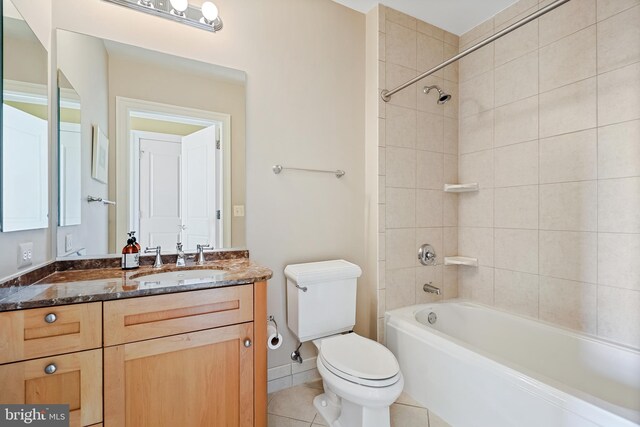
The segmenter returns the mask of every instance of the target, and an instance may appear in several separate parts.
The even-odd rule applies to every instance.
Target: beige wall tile
[[[380,261],[378,264],[378,289],[385,289],[386,285],[386,261]]]
[[[611,16],[629,8],[638,5],[638,0],[597,0],[597,17],[598,21],[609,18]]]
[[[503,188],[495,188],[495,200],[494,207],[495,211],[494,226],[501,228],[538,229],[538,187],[537,185]]]
[[[598,178],[612,178],[640,176],[640,120],[633,121],[602,127],[598,129]]]
[[[378,260],[380,261],[384,261],[386,253],[386,237],[385,233],[379,233],[378,236]]]
[[[459,45],[459,36],[455,34],[451,33],[447,31],[444,31],[444,42],[447,44],[451,45],[457,49]]]
[[[490,188],[494,187],[494,150],[486,150],[465,154],[459,155],[458,183],[478,183],[481,189]],[[463,193],[462,197],[467,196]]]
[[[382,147],[378,147],[378,174],[381,175],[385,175],[386,173],[386,148]]]
[[[540,140],[540,183],[550,183],[596,179],[598,175],[597,163],[598,147],[596,129],[590,129],[584,131],[566,134]]]
[[[495,70],[495,106],[501,106],[525,98],[538,94],[538,51],[536,50],[521,57],[498,67]]]
[[[494,71],[489,71],[460,83],[460,117],[462,118],[477,114],[484,111],[490,110],[494,105]]]
[[[457,280],[458,272],[458,266],[443,266],[443,299],[458,298],[458,278]]]
[[[378,207],[378,232],[383,233],[385,232],[386,214],[386,205],[384,204],[379,204]]]
[[[388,21],[386,25],[385,50],[385,61],[416,70],[416,31]]]
[[[382,61],[378,61],[378,88],[381,90],[386,88],[386,63]]]
[[[443,298],[442,291],[444,291],[443,274],[443,265],[437,265],[435,266],[423,266],[417,267],[416,272],[415,290],[416,298],[416,303],[419,304],[429,303],[442,300]],[[424,284],[430,284],[441,290],[441,295],[437,295],[424,292],[423,288]]]
[[[597,279],[597,265],[594,250],[597,246],[597,233],[561,231],[541,231],[539,232],[540,244],[540,275],[591,283],[595,283]]]
[[[416,190],[417,209],[416,214],[416,227],[441,227],[443,224],[443,191],[439,190]]]
[[[596,0],[573,0],[539,18],[539,28],[540,46],[546,45],[595,23],[596,21]]]
[[[459,149],[460,154],[464,154],[489,149],[493,147],[494,131],[494,111],[490,110],[479,114],[460,118]]]
[[[385,7],[385,15],[387,24],[391,23],[395,23],[411,29],[416,30],[417,19],[411,16],[399,11],[389,7]],[[388,31],[388,24],[387,26],[387,33]]]
[[[443,251],[442,256],[456,256],[459,254],[458,249],[458,227],[443,227]]]
[[[458,226],[458,194],[446,193],[443,196],[443,226]]]
[[[378,119],[378,136],[379,140],[378,145],[382,147],[386,146],[386,119],[380,119],[382,118]]]
[[[640,177],[627,178],[600,180],[598,183],[598,231],[605,232],[640,233],[640,193]]]
[[[596,302],[597,294],[596,285],[540,276],[539,293],[539,319],[573,329],[592,334],[596,334],[597,306]]]
[[[386,51],[386,34],[382,32],[379,32],[378,43],[378,60],[381,61],[385,61]]]
[[[624,234],[598,233],[598,283],[610,286],[638,290],[640,291],[640,263],[637,262],[640,258],[640,234]]]
[[[597,208],[598,198],[596,181],[585,181],[581,182],[574,182],[540,185],[540,230],[591,231],[597,231]]]
[[[514,18],[523,13],[528,11],[532,8],[537,8],[539,2],[535,0],[520,0],[503,10],[498,13],[494,16],[494,24],[496,28],[497,28],[512,20]]]
[[[516,143],[533,140],[538,138],[538,95],[499,107],[495,109],[495,127],[494,146],[499,147]]]
[[[495,187],[503,187],[538,184],[538,140],[497,148],[494,153],[495,171]]]
[[[415,77],[416,71],[413,69],[387,62],[386,64],[385,75],[386,82],[385,87],[387,89],[392,89]],[[391,97],[390,101],[385,104],[402,106],[414,109],[416,108],[416,88],[415,84],[399,92],[398,92]]]
[[[386,177],[384,176],[379,176],[378,179],[378,203],[384,204],[386,199]]]
[[[466,48],[471,44],[477,39],[482,38],[487,35],[493,34],[494,25],[494,21],[493,17],[492,17],[465,33],[460,36],[459,42],[460,46],[460,50],[464,50]]]
[[[384,317],[384,315],[386,311],[386,289],[382,289],[377,291],[378,304],[377,315],[378,318]]]
[[[462,296],[484,304],[493,305],[494,301],[494,269],[490,267],[485,267],[481,266],[477,268],[459,268],[458,273],[459,287],[464,290],[467,294]]]
[[[454,155],[446,154],[444,156],[444,170],[443,183],[458,183],[458,157]]]
[[[597,42],[598,62],[598,73],[601,73],[623,67],[640,61],[640,24],[640,3],[636,2],[637,6],[624,12],[602,21],[597,24],[598,34]]]
[[[458,226],[479,227],[489,227],[493,226],[493,210],[494,194],[492,189],[485,189],[481,191],[473,193],[466,193],[459,196],[458,201],[459,208],[458,221]]]
[[[493,69],[494,65],[494,45],[491,43],[472,53],[459,60],[459,78],[461,82],[467,81],[477,76]]]
[[[426,189],[441,190],[443,189],[444,181],[444,154],[425,151],[417,151],[416,154],[417,167],[416,178],[416,188]]]
[[[445,104],[439,106],[443,107],[444,117],[457,118],[459,111],[459,87],[457,82],[452,82],[444,79],[442,88],[445,92],[451,95],[451,99]]]
[[[494,232],[495,267],[534,274],[538,274],[538,230],[500,229],[496,228]]]
[[[541,48],[539,54],[539,67],[540,91],[544,92],[562,86],[596,75],[596,26],[593,25]]]
[[[414,252],[415,234],[415,229],[390,229],[386,231],[386,252],[385,259],[387,271],[400,268],[413,267],[415,264],[415,259],[418,255]],[[389,278],[387,273],[386,283],[388,288]]]
[[[459,82],[459,61],[457,61],[444,68],[444,79],[450,81],[455,82]],[[444,46],[444,56],[443,61],[451,58],[457,54],[458,50],[457,46],[452,45],[445,43]]]
[[[535,274],[530,274],[495,268],[495,306],[513,312],[527,316],[537,318],[538,316],[538,301],[539,293],[538,284],[539,276]]]
[[[417,26],[416,28],[418,32],[436,39],[442,41],[444,40],[445,32],[444,30],[426,22],[417,19]]]
[[[565,86],[540,94],[539,103],[540,119],[540,137],[543,138],[590,128],[596,127],[596,78],[591,78]]]
[[[598,335],[602,337],[633,346],[637,348],[640,347],[640,292],[603,286],[598,286]]]
[[[422,111],[438,115],[443,115],[444,111],[443,106],[437,103],[437,92],[432,91],[428,94],[424,94],[424,87],[436,85],[437,86],[444,90],[444,81],[442,77],[433,76],[429,76],[418,82],[416,86],[417,107],[418,111]],[[408,88],[405,90],[412,90]]]
[[[458,134],[458,120],[453,118],[445,117],[444,120],[444,152],[450,154],[458,154]]]
[[[417,35],[417,72],[423,72],[432,68],[442,63],[444,59],[444,44],[441,40],[419,33]],[[444,77],[444,70],[440,70],[432,74],[435,76]]]
[[[416,163],[415,150],[402,148],[390,147],[386,147],[386,183],[387,187],[392,187],[415,188],[416,182]]]
[[[415,267],[410,268],[394,269],[387,270],[387,274],[385,296],[386,301],[385,306],[386,310],[392,310],[398,308],[415,304]]]
[[[416,198],[415,189],[393,188],[388,188],[386,199],[386,229],[397,228],[415,227],[416,219]]]
[[[598,76],[598,125],[601,126],[640,118],[640,62]]]
[[[392,105],[388,105],[386,109],[386,130],[385,141],[387,146],[392,146],[408,148],[415,148],[416,144],[416,110]]]
[[[426,150],[440,153],[444,151],[444,117],[440,114],[435,114],[418,111],[417,114],[417,133],[416,148],[420,150]]]
[[[494,267],[494,232],[493,228],[465,227],[458,227],[458,248],[459,252],[457,255],[477,258],[479,265]]]
[[[536,20],[495,41],[495,65],[498,66],[515,59],[538,48],[538,21]]]
[[[383,4],[378,4],[378,19],[379,29],[377,29],[381,32],[385,32],[386,28],[386,8]]]

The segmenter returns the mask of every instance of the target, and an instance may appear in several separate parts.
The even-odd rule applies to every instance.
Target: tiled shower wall
[[[480,182],[480,192],[459,195],[458,244],[460,254],[479,258],[480,268],[459,268],[460,295],[509,310],[640,348],[640,0],[574,0],[460,61],[459,182]],[[395,166],[400,157],[390,140],[402,132],[394,128],[387,136],[387,197],[387,236],[387,305],[397,306],[413,300],[395,284],[401,274],[414,283],[407,260],[389,254],[405,252],[403,229],[394,226],[409,224],[414,217],[405,218],[393,212],[392,203],[409,203],[393,188],[412,181],[411,170],[421,152],[406,153],[401,160],[406,167]],[[461,50],[549,2],[523,0],[460,37]],[[388,132],[391,120],[400,113],[388,104],[386,112]],[[387,83],[397,75],[389,70],[398,66],[387,63]],[[401,99],[410,105],[411,92]],[[444,148],[447,154],[455,154],[454,148]],[[390,35],[387,21],[387,50]],[[445,235],[456,230],[443,228]],[[457,225],[452,220],[443,225]]]
[[[379,102],[379,261],[378,300],[378,331],[380,340],[383,329],[382,323],[385,310],[457,295],[457,267],[443,267],[443,255],[457,255],[457,196],[443,193],[443,183],[457,183],[458,121],[458,66],[454,65],[438,72],[433,76],[394,95],[389,103]],[[379,6],[379,89],[392,88],[456,54],[458,50],[458,37],[441,29],[389,8]],[[434,246],[438,256],[437,265],[425,267],[418,263],[417,255],[418,247],[425,242]],[[454,96],[446,105],[438,105],[435,91],[426,96],[422,91],[423,86],[436,84]],[[443,295],[438,297],[422,292],[422,285],[428,282],[442,289]]]

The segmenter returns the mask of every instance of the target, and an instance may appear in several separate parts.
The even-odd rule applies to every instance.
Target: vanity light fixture
[[[210,1],[205,1],[200,8],[189,4],[188,0],[103,0],[105,1],[123,6],[139,11],[166,18],[198,28],[213,32],[220,31],[223,27],[223,22],[219,15],[217,6]]]

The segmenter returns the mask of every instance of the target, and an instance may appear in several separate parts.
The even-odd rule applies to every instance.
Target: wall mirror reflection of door
[[[207,244],[213,247],[222,246],[226,232],[221,214],[224,203],[223,170],[221,136],[224,131],[224,122],[146,111],[130,111],[129,120],[131,147],[131,171],[132,183],[129,202],[130,209],[130,229],[139,231],[139,242],[143,246],[171,248],[178,242],[182,243],[185,251],[195,251],[198,244]]]

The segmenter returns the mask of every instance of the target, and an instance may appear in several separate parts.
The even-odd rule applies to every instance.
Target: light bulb
[[[188,0],[170,0],[170,2],[174,10],[181,13],[187,10],[188,6]]]
[[[206,20],[210,22],[214,21],[218,16],[218,9],[215,4],[209,1],[207,1],[202,4],[202,14],[205,19]]]

